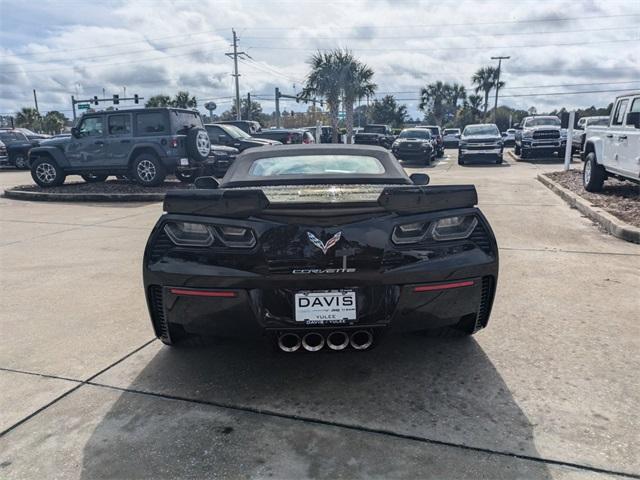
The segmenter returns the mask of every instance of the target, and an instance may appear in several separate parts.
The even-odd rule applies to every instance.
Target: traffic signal
[[[139,98],[138,94],[135,94],[134,97],[134,103],[137,104],[139,103]]]
[[[98,105],[99,104],[98,97],[96,96],[93,97],[94,103],[96,105]]]
[[[113,104],[115,105],[119,104],[119,96],[118,94],[114,94],[113,97]]]

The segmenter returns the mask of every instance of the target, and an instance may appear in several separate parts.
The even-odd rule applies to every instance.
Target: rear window
[[[136,117],[136,127],[138,135],[154,135],[168,132],[168,128],[166,124],[166,117],[164,112],[151,112],[149,113],[138,113]]]
[[[363,131],[365,132],[363,133],[370,133],[383,134],[386,132],[386,128],[383,126],[365,126]]]
[[[399,138],[407,138],[426,139],[430,139],[431,137],[430,131],[425,129],[412,129],[408,130],[404,130],[399,134]]]
[[[459,129],[445,129],[444,132],[445,135],[452,134],[456,134],[460,133]]]
[[[196,112],[192,112],[172,111],[170,114],[174,130],[181,130],[185,128],[196,127],[203,127],[202,121],[200,115]]]
[[[377,158],[368,156],[348,155],[302,155],[298,156],[287,156],[259,159],[253,162],[248,175],[260,177],[267,177],[287,175],[308,175],[367,174],[380,175],[386,172],[384,167]]]

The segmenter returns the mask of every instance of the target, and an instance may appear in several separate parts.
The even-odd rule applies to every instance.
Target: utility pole
[[[239,86],[239,78],[240,74],[238,72],[238,57],[243,55],[252,58],[245,52],[237,52],[237,46],[238,38],[234,28],[232,29],[233,39],[233,52],[225,53],[226,56],[233,58],[234,62],[234,72],[232,75],[235,79],[235,86],[236,108],[236,119],[241,121],[241,108]]]
[[[251,95],[248,91],[247,96],[247,120],[251,120]]]
[[[33,89],[34,100],[35,106],[36,111],[39,113],[39,111],[37,97],[36,89]]]
[[[76,109],[75,104],[76,106],[76,101],[73,95],[71,97],[73,116],[74,124],[75,126],[76,114]]]
[[[276,123],[276,127],[280,129],[280,92],[278,87],[275,87],[275,105]]]
[[[510,56],[498,56],[494,57],[491,57],[491,59],[498,59],[499,61],[497,72],[497,76],[495,88],[496,88],[494,108],[493,118],[495,124],[497,114],[498,96],[501,68],[501,62],[504,58],[505,60],[510,59]]]

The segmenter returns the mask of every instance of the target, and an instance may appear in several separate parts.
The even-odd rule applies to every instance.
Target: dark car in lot
[[[43,188],[63,184],[67,175],[74,174],[80,175],[88,182],[104,181],[109,175],[125,175],[144,186],[156,186],[163,182],[166,176],[173,173],[181,180],[191,181],[194,172],[200,169],[209,156],[211,148],[208,136],[197,111],[173,108],[147,108],[85,113],[72,130],[72,136],[50,139],[30,151],[31,175],[35,182]]]
[[[262,130],[261,124],[257,121],[247,120],[230,120],[224,121],[220,120],[220,121],[215,122],[216,124],[229,125],[234,126],[238,128],[248,134],[252,136],[257,133],[261,132]]]
[[[361,132],[356,133],[354,137],[354,144],[371,145],[377,145],[389,149],[395,140],[391,127],[387,125],[375,124],[369,124],[364,127]]]
[[[271,140],[253,137],[234,125],[222,124],[206,124],[205,127],[212,144],[217,145],[229,146],[237,149],[241,152],[249,148],[280,144],[280,142]]]
[[[39,142],[30,140],[20,130],[14,129],[0,129],[0,138],[6,149],[5,165],[9,165],[14,166],[19,169],[29,169],[29,152]]]
[[[498,276],[498,248],[487,219],[476,206],[477,196],[474,185],[429,186],[427,174],[407,175],[390,151],[377,147],[351,145],[257,147],[240,155],[219,184],[214,179],[198,179],[195,189],[168,192],[163,212],[148,238],[143,260],[143,286],[155,335],[166,344],[176,344],[192,333],[242,337],[265,336],[284,352],[330,350],[367,350],[387,331],[427,331],[439,335],[471,335],[488,324]]]
[[[444,144],[444,140],[440,126],[428,125],[419,125],[414,128],[421,128],[428,129],[431,133],[432,137],[435,139],[436,145],[436,157],[443,157],[445,148]]]
[[[599,126],[609,126],[609,116],[592,116],[590,117],[584,117],[579,119],[573,132],[572,139],[572,154],[581,153],[584,147],[586,135],[586,131],[588,127]]]
[[[433,139],[429,130],[425,129],[409,128],[401,131],[398,137],[392,145],[392,151],[396,158],[403,160],[416,160],[428,166],[435,158],[435,144]]]
[[[283,144],[308,144],[315,143],[315,140],[311,133],[303,129],[268,129],[254,134],[254,138],[259,138],[278,141]]]
[[[498,128],[495,124],[472,124],[465,127],[460,138],[458,154],[458,164],[463,165],[468,162],[474,160],[488,161],[499,164],[503,163],[503,153],[504,145],[503,138]]]

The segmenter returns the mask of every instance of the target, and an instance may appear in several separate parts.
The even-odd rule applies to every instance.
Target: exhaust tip
[[[369,331],[363,330],[359,330],[352,334],[350,338],[350,343],[353,348],[357,350],[365,350],[369,348],[373,343],[373,334]]]
[[[337,351],[345,349],[349,344],[349,336],[344,332],[340,331],[331,332],[327,337],[326,342],[327,346],[331,349]]]
[[[320,333],[314,332],[310,332],[305,335],[302,339],[302,345],[304,349],[310,352],[318,351],[324,347],[325,341],[324,337]]]
[[[292,333],[285,333],[280,335],[278,339],[278,346],[282,351],[287,352],[294,352],[298,350],[301,345],[301,341],[300,337],[296,334]]]

